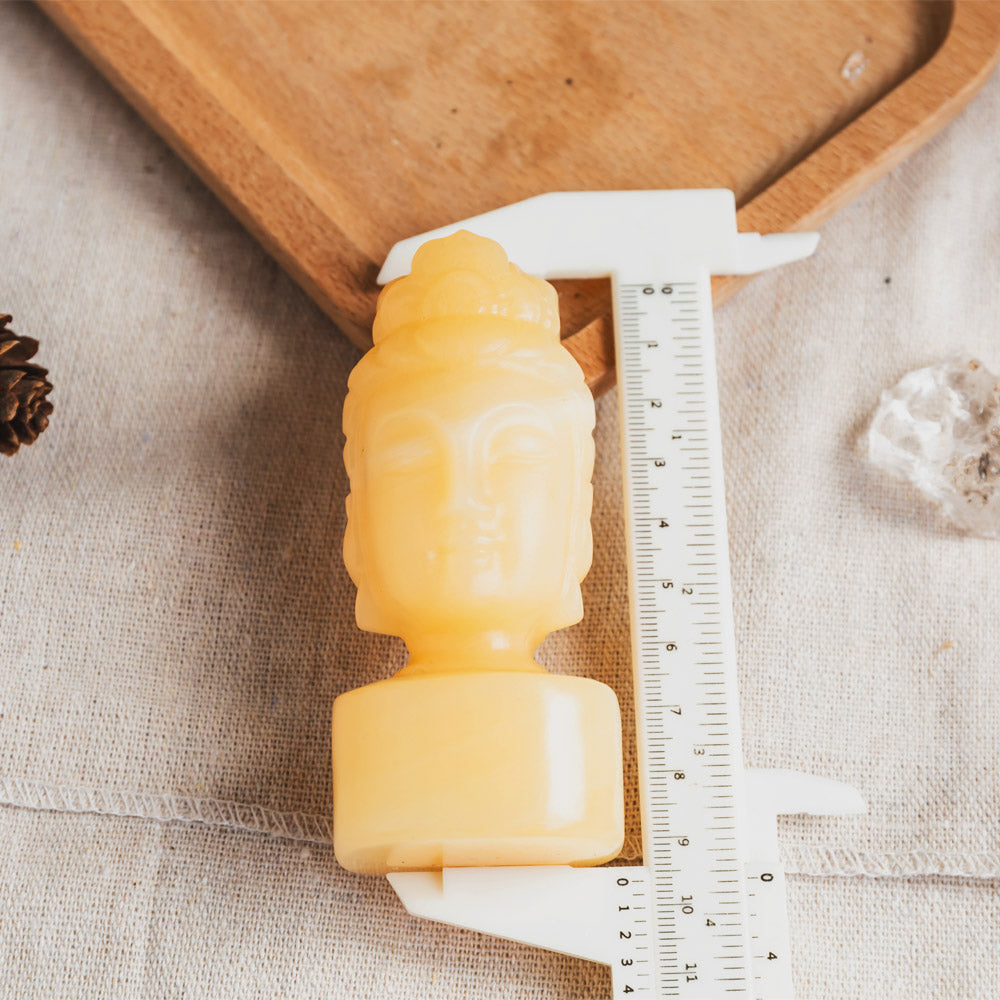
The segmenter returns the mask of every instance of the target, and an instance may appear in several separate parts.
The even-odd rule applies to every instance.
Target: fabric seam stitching
[[[31,810],[137,818],[166,823],[189,823],[238,832],[263,834],[293,841],[328,846],[332,844],[332,820],[327,816],[297,811],[282,811],[262,806],[204,797],[44,783],[30,780],[0,778],[0,805]],[[1000,879],[1000,852],[914,850],[899,852],[867,851],[825,844],[786,844],[781,845],[782,859],[788,874],[806,876],[892,878],[939,876],[975,879]],[[631,837],[618,860],[636,863],[641,857],[640,845]]]

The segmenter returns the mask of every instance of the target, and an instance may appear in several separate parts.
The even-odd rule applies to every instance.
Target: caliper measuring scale
[[[610,964],[614,997],[710,999],[733,997],[785,1000],[793,997],[782,869],[777,850],[776,815],[784,813],[847,814],[866,808],[855,790],[841,783],[788,771],[744,770],[741,749],[710,279],[713,274],[749,274],[811,255],[819,238],[814,234],[738,234],[734,198],[729,190],[565,192],[540,196],[403,241],[392,248],[378,280],[385,282],[406,272],[420,243],[464,229],[497,241],[524,271],[545,278],[611,277],[615,316],[643,852],[641,866],[465,868],[388,875],[409,912]]]

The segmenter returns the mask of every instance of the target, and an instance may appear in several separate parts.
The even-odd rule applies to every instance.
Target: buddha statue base
[[[529,865],[595,865],[614,858],[621,848],[624,832],[620,712],[616,696],[606,685],[580,677],[548,674],[540,668],[536,671],[477,671],[399,676],[345,693],[335,701],[333,718],[334,802],[334,839],[337,861],[348,870],[369,874],[448,867]]]

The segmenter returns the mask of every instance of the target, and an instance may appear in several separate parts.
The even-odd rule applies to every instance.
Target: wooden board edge
[[[772,232],[801,231],[817,227],[937,133],[961,111],[984,84],[1000,60],[1000,0],[954,0],[952,22],[942,43],[930,60],[738,211],[739,228],[743,231]],[[595,319],[562,341],[579,362],[596,396],[614,384],[614,348],[613,325],[610,313]],[[717,306],[750,280],[753,276],[730,276],[713,279],[713,301]]]
[[[994,70],[1000,57],[1000,0],[954,0],[952,24],[941,46],[931,59],[864,113],[853,120],[739,211],[741,229],[802,230],[817,225],[828,218],[936,134],[964,108]]]
[[[35,0],[38,6],[189,166],[346,335],[359,347],[370,346],[370,324],[358,320],[374,310],[376,264],[357,251],[336,222],[316,205],[298,185],[283,183],[283,169],[266,148],[261,148],[221,103],[201,89],[185,65],[145,26],[125,0]],[[348,264],[349,280],[333,283],[332,256]],[[156,81],[152,88],[145,88],[121,66],[142,66],[143,79]],[[230,162],[252,166],[253,170],[224,169]],[[183,108],[184,115],[169,116],[163,109]],[[309,234],[307,253],[303,256],[303,234]],[[264,190],[267,197],[253,197]]]

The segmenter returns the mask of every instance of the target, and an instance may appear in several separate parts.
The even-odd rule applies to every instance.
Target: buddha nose
[[[456,518],[460,523],[470,520],[480,523],[493,513],[493,505],[488,493],[485,470],[476,468],[474,463],[459,460],[451,464],[448,473],[445,507],[448,515]]]

